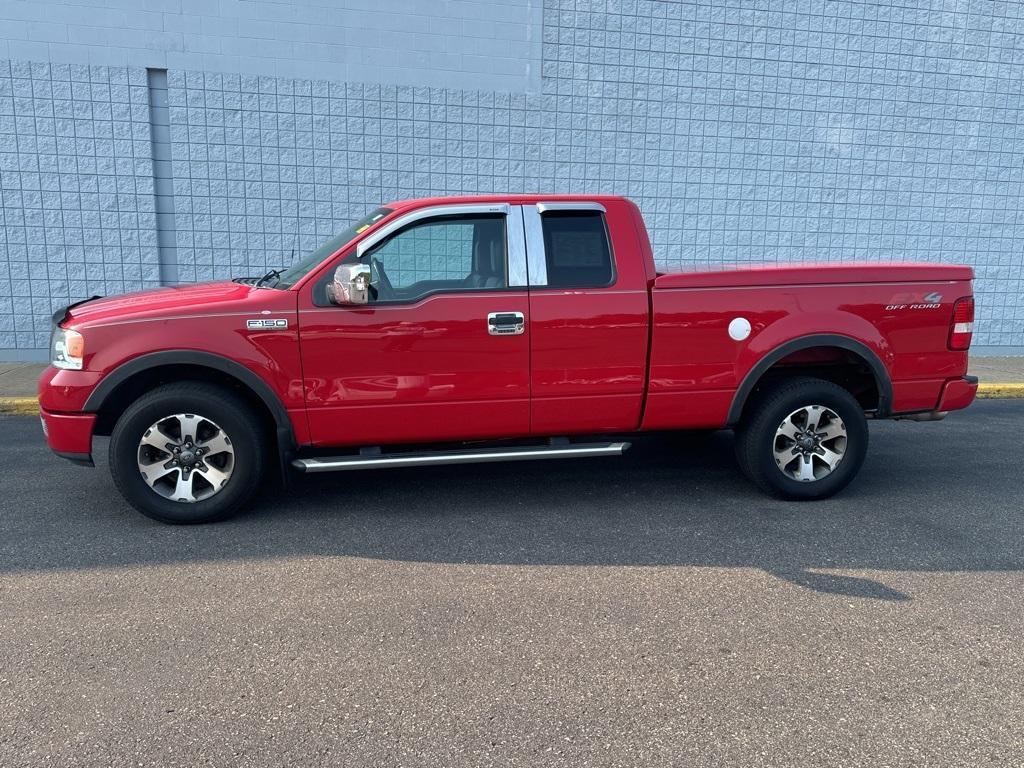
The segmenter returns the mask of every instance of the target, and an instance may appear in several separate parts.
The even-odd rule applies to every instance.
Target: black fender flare
[[[890,414],[892,405],[892,384],[887,368],[874,351],[864,344],[850,337],[836,334],[816,334],[798,338],[781,344],[766,355],[748,372],[734,395],[728,414],[727,426],[732,426],[738,423],[749,396],[765,373],[776,363],[794,352],[815,347],[837,347],[856,354],[866,362],[872,371],[879,394],[878,415],[884,418]]]
[[[132,377],[149,369],[173,365],[186,365],[209,368],[233,377],[251,390],[268,409],[275,423],[279,453],[282,460],[295,451],[296,443],[294,432],[288,413],[278,396],[264,380],[250,369],[235,361],[217,354],[193,350],[165,350],[146,354],[130,359],[107,374],[89,395],[83,407],[84,412],[98,412],[117,387]]]

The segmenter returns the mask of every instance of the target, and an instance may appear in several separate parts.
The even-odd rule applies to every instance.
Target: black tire
[[[182,382],[161,386],[144,395],[126,409],[114,427],[109,445],[109,461],[113,480],[124,497],[136,510],[153,519],[170,524],[197,524],[223,520],[239,512],[253,496],[262,479],[266,453],[264,440],[257,416],[243,399],[226,389],[203,382]],[[233,455],[230,476],[211,496],[187,503],[166,498],[149,486],[143,478],[139,464],[140,441],[153,424],[175,414],[196,414],[218,425],[229,437]]]
[[[743,420],[737,428],[735,447],[738,462],[744,474],[762,490],[774,496],[796,500],[810,500],[830,497],[847,486],[859,472],[865,458],[868,444],[868,427],[863,408],[848,391],[829,381],[807,377],[794,377],[774,384],[761,393],[748,407]],[[776,445],[787,446],[787,441],[777,437],[777,431],[791,414],[813,406],[822,406],[838,415],[846,433],[842,458],[828,474],[811,481],[796,480],[780,467],[775,452]],[[821,460],[814,459],[819,471],[824,471]]]

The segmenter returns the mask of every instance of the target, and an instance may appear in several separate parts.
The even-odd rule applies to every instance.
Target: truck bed
[[[880,377],[891,379],[891,399],[881,407],[891,414],[934,410],[947,381],[965,374],[968,353],[948,348],[953,306],[959,298],[971,295],[972,268],[939,264],[837,264],[833,263],[756,266],[657,275],[652,293],[652,337],[644,424],[646,428],[712,427],[735,420],[731,410],[735,395],[758,365],[806,362],[809,352],[774,360],[781,351],[813,339],[815,358],[835,362],[852,359],[851,354],[881,363]]]

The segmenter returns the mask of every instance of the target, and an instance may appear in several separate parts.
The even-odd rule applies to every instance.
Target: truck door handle
[[[493,312],[488,314],[487,320],[488,324],[488,333],[491,335],[519,335],[524,333],[525,325],[525,321],[523,313],[519,312]]]

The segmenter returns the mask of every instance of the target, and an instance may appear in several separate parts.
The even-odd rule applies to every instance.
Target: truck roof
[[[583,202],[628,201],[624,196],[614,195],[552,194],[518,193],[501,194],[446,196],[426,198],[416,198],[394,201],[384,204],[384,207],[396,210],[424,207],[431,205],[444,205],[478,203],[506,203],[510,204],[548,202]]]

